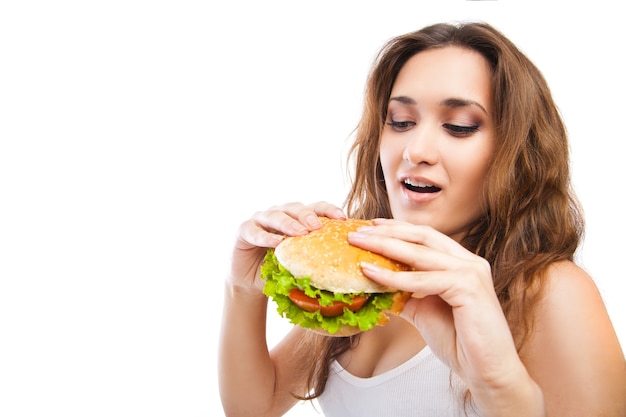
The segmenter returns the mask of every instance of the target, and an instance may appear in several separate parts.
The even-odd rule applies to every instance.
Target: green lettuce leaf
[[[321,306],[331,305],[334,301],[338,301],[350,303],[351,299],[358,294],[337,294],[318,289],[310,285],[310,277],[296,278],[279,263],[274,254],[273,249],[269,249],[266,254],[261,269],[261,276],[265,281],[263,293],[274,301],[277,307],[277,312],[294,324],[308,329],[323,329],[332,334],[336,333],[344,324],[357,327],[363,332],[374,327],[382,316],[382,312],[390,308],[393,303],[393,293],[379,293],[369,294],[369,299],[363,307],[354,313],[345,307],[342,315],[334,317],[324,317],[319,311],[309,312],[303,310],[293,303],[288,297],[291,290],[297,288],[304,291],[307,296],[318,299]]]

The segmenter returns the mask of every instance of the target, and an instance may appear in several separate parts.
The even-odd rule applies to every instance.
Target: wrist
[[[497,381],[481,384],[471,390],[472,396],[482,416],[486,417],[491,416],[503,417],[512,416],[545,417],[545,410],[543,394],[542,390],[530,376],[520,361],[520,369],[507,375],[507,377]]]
[[[242,340],[248,337],[258,338],[260,340],[265,340],[265,324],[268,300],[266,296],[258,289],[242,286],[234,285],[227,281],[225,287],[223,303],[222,328],[225,335],[230,334],[234,340]]]
[[[267,302],[267,297],[262,291],[262,289],[254,286],[247,286],[239,285],[227,279],[225,283],[225,294],[226,298],[236,299],[240,302],[250,302],[254,303],[259,302],[266,304]]]

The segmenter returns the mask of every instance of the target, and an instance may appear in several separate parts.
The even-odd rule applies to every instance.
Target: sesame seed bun
[[[279,262],[296,277],[310,277],[310,282],[312,286],[329,291],[339,293],[370,293],[393,292],[398,290],[383,286],[367,278],[362,272],[359,262],[368,262],[384,268],[396,271],[409,270],[407,266],[382,256],[357,247],[350,244],[347,239],[348,233],[354,231],[363,226],[372,225],[372,221],[356,219],[338,220],[321,217],[322,227],[303,236],[288,237],[275,248],[275,255]]]

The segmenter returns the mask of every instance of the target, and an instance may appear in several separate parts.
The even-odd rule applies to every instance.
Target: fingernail
[[[317,228],[321,226],[321,222],[317,216],[314,215],[310,215],[306,217],[305,222],[309,227],[313,228]]]
[[[283,236],[275,235],[274,237],[273,235],[270,243],[270,247],[274,247],[274,248],[280,244],[285,238],[285,236]]]
[[[374,272],[377,272],[381,270],[382,269],[378,266],[374,264],[366,262],[360,262],[360,265],[362,269],[367,270]]]
[[[300,223],[295,221],[291,223],[291,229],[295,232],[301,234],[307,232],[307,229]]]

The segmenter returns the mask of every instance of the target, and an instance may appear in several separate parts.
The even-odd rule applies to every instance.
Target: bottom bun
[[[306,330],[325,336],[334,337],[348,337],[363,332],[357,327],[346,325],[342,325],[336,333],[331,333],[321,328],[312,329],[307,327]]]

